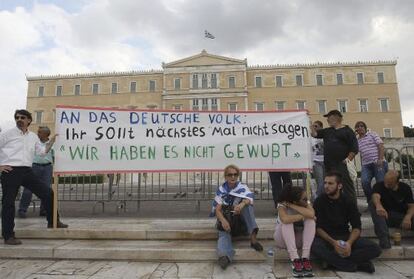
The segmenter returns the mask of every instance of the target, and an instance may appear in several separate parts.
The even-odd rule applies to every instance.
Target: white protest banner
[[[282,171],[293,170],[307,170],[311,167],[309,118],[306,111],[262,112],[245,111],[229,112],[135,110],[64,106],[58,106],[56,110],[56,131],[59,135],[55,144],[55,154],[56,158],[55,173],[59,174],[72,173],[102,173],[129,172],[222,170],[227,164],[235,164],[244,170]]]

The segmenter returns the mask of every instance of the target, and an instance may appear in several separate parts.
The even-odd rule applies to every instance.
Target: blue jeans
[[[45,165],[33,164],[32,166],[32,170],[35,176],[37,176],[42,183],[44,183],[49,189],[52,182],[53,170],[53,164]],[[19,212],[21,212],[26,213],[32,199],[32,193],[28,188],[24,188],[20,201],[19,206]],[[40,212],[45,211],[45,209],[43,203],[41,203]]]
[[[317,186],[316,193],[316,197],[318,197],[322,194],[324,193],[324,164],[322,160],[322,162],[316,161],[314,161],[313,169],[313,173],[315,181]]]
[[[375,162],[366,165],[362,165],[361,174],[361,182],[364,193],[367,199],[368,204],[370,200],[372,195],[372,188],[371,183],[373,178],[375,177],[375,179],[376,183],[384,181],[384,178],[385,174],[388,170],[388,164],[385,160],[380,168]]]
[[[218,257],[224,256],[228,257],[231,262],[235,254],[232,244],[232,239],[230,233],[225,231],[218,231],[219,235],[217,246],[217,251]],[[249,235],[258,230],[258,227],[256,223],[254,213],[254,209],[252,205],[248,205],[242,209],[241,214],[246,225]]]

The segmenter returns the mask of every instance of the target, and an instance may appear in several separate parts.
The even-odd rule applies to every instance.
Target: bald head
[[[398,189],[398,180],[399,174],[397,171],[393,170],[389,170],[385,175],[384,179],[384,183],[386,188],[394,190]]]

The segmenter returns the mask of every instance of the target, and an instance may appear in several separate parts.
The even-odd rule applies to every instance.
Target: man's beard
[[[329,198],[330,197],[334,197],[340,190],[338,186],[335,191],[329,194],[327,194]]]

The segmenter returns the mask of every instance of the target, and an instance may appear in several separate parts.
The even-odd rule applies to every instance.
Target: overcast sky
[[[247,57],[249,65],[262,64],[386,60],[397,60],[397,74],[404,126],[414,124],[414,79],[412,75],[414,60],[414,1],[392,0],[282,0],[205,0],[149,0],[64,0],[46,1],[0,0],[0,128],[12,128],[14,109],[26,107],[27,82],[24,75],[79,73],[152,69],[161,69],[161,62],[169,62],[199,53],[204,48],[210,53],[242,59]],[[215,36],[215,40],[204,39],[205,28]]]

